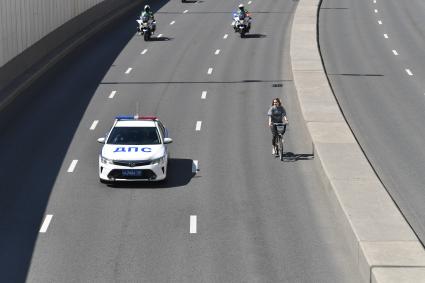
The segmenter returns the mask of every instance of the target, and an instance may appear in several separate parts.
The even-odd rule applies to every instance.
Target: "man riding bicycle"
[[[276,157],[278,154],[277,145],[276,143],[278,135],[277,129],[275,124],[278,123],[283,123],[284,125],[284,129],[282,135],[285,133],[286,129],[286,125],[288,122],[286,115],[286,111],[281,102],[279,98],[274,98],[271,106],[268,111],[269,121],[269,123],[268,123],[272,133],[272,144],[273,148],[272,152]]]

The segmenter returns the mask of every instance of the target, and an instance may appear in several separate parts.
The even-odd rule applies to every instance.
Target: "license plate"
[[[122,170],[122,175],[128,177],[138,177],[142,176],[142,170]]]

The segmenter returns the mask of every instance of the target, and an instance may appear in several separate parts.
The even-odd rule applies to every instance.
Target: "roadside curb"
[[[35,67],[35,71],[29,71],[28,74],[14,79],[14,82],[10,82],[8,83],[17,85],[9,90],[3,89],[4,93],[0,99],[0,111],[4,109],[8,105],[20,94],[56,64],[86,41],[88,39],[100,31],[112,22],[116,20],[132,9],[142,4],[145,0],[137,0],[118,10],[109,11],[109,14],[105,15],[101,21],[94,23],[93,27],[88,27],[86,31],[75,35],[68,40],[66,47],[57,47],[58,52],[52,49],[53,55],[45,59]]]
[[[425,250],[372,169],[346,122],[328,82],[319,51],[317,28],[321,0],[299,0],[298,6],[295,13],[291,32],[290,53],[294,82],[303,116],[314,145],[315,160],[317,168],[336,212],[343,220],[343,229],[364,282],[425,282]]]

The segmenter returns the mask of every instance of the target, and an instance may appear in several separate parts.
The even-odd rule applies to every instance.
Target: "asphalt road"
[[[383,1],[375,0],[349,1],[324,0],[320,13],[319,36],[324,63],[332,86],[345,116],[368,158],[385,186],[420,239],[424,244],[425,238],[425,193],[425,152],[424,148],[425,130],[423,123],[425,119],[425,54],[422,49],[425,44],[425,2],[418,0],[414,0],[406,2],[394,0]]]
[[[297,104],[289,63],[289,34],[292,16],[298,2],[268,0],[247,5],[254,18],[252,34],[245,39],[237,37],[231,30],[231,13],[238,1],[206,1],[183,3],[176,1],[154,5],[160,37],[148,43],[134,34],[136,13],[116,23],[72,54],[0,114],[0,154],[2,161],[0,202],[0,261],[2,282],[348,282],[359,282],[359,277],[338,222],[315,170],[311,144]],[[147,183],[109,187],[98,182],[97,161],[100,145],[95,141],[108,130],[117,114],[158,115],[170,131],[173,140],[168,182],[162,186]],[[271,156],[271,139],[265,114],[274,97],[283,97],[291,125],[286,140],[287,157],[283,163]],[[193,173],[194,160],[198,163],[199,172]],[[196,131],[197,120],[202,122],[200,131]],[[99,123],[91,130],[94,120]]]

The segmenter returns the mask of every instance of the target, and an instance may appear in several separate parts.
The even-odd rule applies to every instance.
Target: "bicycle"
[[[286,127],[287,123],[274,123],[274,126],[276,126],[277,136],[277,138],[275,147],[277,154],[279,157],[282,162],[283,160],[284,154],[283,149],[284,141],[283,137],[285,130],[285,125]]]

